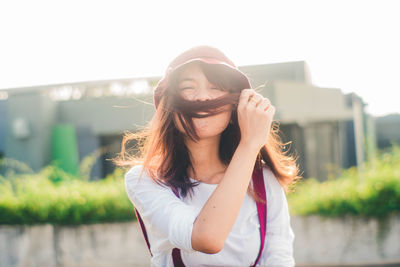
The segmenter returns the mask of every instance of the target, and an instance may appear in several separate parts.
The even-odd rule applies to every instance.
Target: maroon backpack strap
[[[260,232],[261,244],[258,256],[253,266],[256,266],[262,254],[265,242],[266,228],[266,224],[267,204],[265,188],[263,173],[263,169],[259,169],[255,169],[252,176],[253,184],[255,192],[265,203],[256,202],[258,214],[258,216],[260,224]]]
[[[140,227],[147,246],[151,256],[153,256],[151,252],[149,239],[148,238],[145,226],[143,221],[139,213],[136,208],[134,208],[135,214],[139,222]],[[178,248],[174,248],[172,251],[172,255],[174,266],[175,267],[185,267],[182,260],[180,251]],[[174,194],[179,198],[179,195],[177,191],[175,190],[173,190]]]
[[[139,213],[136,208],[134,208],[135,214],[139,222],[140,227],[144,238],[146,242],[147,246],[151,256],[152,256],[151,250],[150,247],[150,243],[148,239],[147,233],[145,227],[145,226],[142,219],[139,214]]]
[[[185,266],[182,260],[180,250],[181,249],[175,248],[172,251],[172,256],[174,267],[185,267]]]
[[[265,242],[266,228],[266,224],[267,204],[265,187],[262,167],[261,169],[254,169],[252,176],[253,183],[255,192],[265,203],[256,202],[257,208],[258,216],[260,224],[260,235],[261,243],[259,252],[256,260],[253,266],[255,267],[259,260],[262,254]],[[174,267],[185,267],[185,266],[182,260],[180,251],[178,248],[174,248],[172,252]],[[179,198],[179,194],[177,190],[173,190],[174,194]]]
[[[264,181],[262,169],[254,169],[252,176],[253,183],[255,192],[265,203],[256,202],[257,208],[258,216],[260,224],[260,232],[261,244],[259,252],[256,260],[254,266],[257,264],[261,256],[264,246],[265,242],[266,226],[266,215],[267,213],[266,196]],[[185,266],[182,260],[181,255],[180,249],[174,248],[172,251],[172,256],[174,267],[185,267]],[[144,237],[148,248],[151,255],[150,245],[144,223],[143,222],[138,212],[135,207],[135,213],[138,220]],[[174,194],[179,198],[179,194],[177,190],[173,189]]]

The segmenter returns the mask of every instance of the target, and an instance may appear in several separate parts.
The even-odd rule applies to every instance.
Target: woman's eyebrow
[[[186,77],[182,79],[178,82],[182,83],[180,82],[190,81],[194,82],[195,80],[195,79],[190,77]]]

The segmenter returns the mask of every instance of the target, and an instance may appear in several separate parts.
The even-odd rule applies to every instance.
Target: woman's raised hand
[[[254,89],[243,89],[241,93],[237,109],[238,121],[241,133],[241,143],[259,150],[266,144],[275,112],[275,107],[271,105],[271,103],[268,98],[264,98],[261,94],[257,93]]]

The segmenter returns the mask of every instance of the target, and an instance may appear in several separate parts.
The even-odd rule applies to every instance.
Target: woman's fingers
[[[241,108],[248,107],[255,107],[260,109],[264,111],[268,110],[268,109],[271,104],[270,100],[268,98],[264,98],[261,94],[257,93],[254,89],[243,89],[241,93],[238,108],[243,109]]]
[[[267,98],[265,98],[260,94],[256,92],[252,89],[244,89],[241,93],[238,108],[238,121],[241,132],[241,142],[243,142],[247,145],[253,146],[260,147],[265,144],[268,138],[271,126],[275,112],[275,108],[271,104],[270,100]]]
[[[267,98],[265,98],[259,103],[258,108],[259,108],[264,111],[268,110],[271,105],[271,103],[269,99]]]
[[[249,100],[249,98],[255,94],[255,91],[252,89],[243,89],[241,92],[239,101],[238,105],[238,109],[242,109],[243,108],[248,104]]]
[[[270,100],[268,98],[264,98],[261,94],[256,93],[250,96],[249,95],[249,99],[248,104],[254,107],[256,107],[264,111],[268,110],[268,109],[271,104]]]
[[[261,102],[264,98],[261,94],[257,93],[254,89],[243,89],[241,93],[239,103],[238,108],[243,108],[246,106],[253,106],[257,107]]]
[[[258,106],[263,99],[263,97],[262,96],[258,94],[255,94],[249,97],[249,103],[251,104],[255,104],[253,105]]]

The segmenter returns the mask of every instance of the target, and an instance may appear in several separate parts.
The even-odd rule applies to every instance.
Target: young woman
[[[251,88],[248,78],[218,49],[206,46],[199,46],[186,51],[173,60],[154,91],[155,114],[147,128],[136,134],[129,133],[124,136],[120,158],[114,162],[119,166],[128,166],[129,170],[124,177],[128,196],[134,206],[152,257],[152,266],[294,266],[293,251],[294,235],[290,225],[290,218],[285,193],[289,190],[288,186],[298,178],[298,168],[294,158],[282,152],[282,144],[277,133],[278,128],[272,126],[275,109],[269,100]],[[127,153],[125,148],[129,141],[135,141],[140,156]]]

